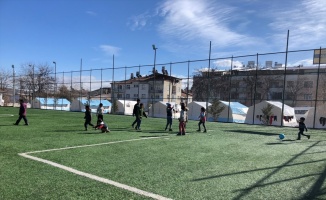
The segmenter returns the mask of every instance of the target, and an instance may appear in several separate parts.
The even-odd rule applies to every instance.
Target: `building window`
[[[141,96],[144,100],[146,98],[146,94],[142,94]]]
[[[138,94],[134,94],[134,97],[137,98],[138,98]]]
[[[287,81],[287,87],[294,87],[294,81]]]
[[[279,88],[283,87],[282,84],[279,83],[281,82],[273,81],[269,84],[271,84],[271,88]]]
[[[130,99],[130,94],[126,94],[126,98],[129,99]]]
[[[118,85],[118,89],[122,90],[123,89],[123,85]]]
[[[118,98],[123,98],[122,94],[118,94]]]
[[[138,88],[140,86],[138,85],[134,85],[134,88]]]
[[[256,93],[255,96],[256,99],[261,99],[261,93]]]
[[[239,94],[237,93],[231,93],[231,99],[238,99],[239,98]]]
[[[273,92],[271,96],[272,101],[273,100],[277,100],[282,99],[282,92]]]
[[[312,100],[312,94],[304,94],[304,100]]]
[[[126,85],[126,88],[129,89],[130,89],[130,85]]]
[[[304,84],[304,88],[312,88],[313,86],[313,81],[305,81]]]
[[[144,84],[142,84],[141,87],[142,90],[145,90],[146,89],[146,85]]]

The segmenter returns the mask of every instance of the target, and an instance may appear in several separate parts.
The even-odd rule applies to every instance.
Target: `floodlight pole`
[[[15,104],[15,72],[14,65],[12,65],[13,73],[13,108]]]
[[[154,105],[156,98],[155,84],[156,84],[155,80],[156,72],[156,50],[158,49],[153,43],[152,47],[154,51],[154,62],[153,77],[153,81],[154,97],[154,102],[152,104],[152,116],[154,116]]]
[[[55,66],[55,73],[54,88],[54,110],[56,110],[56,63],[54,60],[53,63]]]
[[[35,87],[34,80],[35,73],[34,72],[34,65],[29,65],[29,67],[32,67],[32,81],[33,87],[32,85],[33,89],[32,98],[32,103],[31,104],[32,108],[34,108],[33,104],[34,104]]]

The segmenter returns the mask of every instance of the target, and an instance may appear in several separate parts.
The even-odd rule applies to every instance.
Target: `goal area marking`
[[[40,162],[59,168],[78,175],[107,184],[126,190],[130,191],[134,193],[155,199],[160,200],[172,200],[169,198],[165,197],[149,192],[133,187],[124,184],[108,179],[94,175],[89,173],[83,172],[67,166],[63,165],[44,159],[29,155],[30,154],[48,152],[52,151],[56,151],[79,148],[90,147],[105,145],[120,143],[127,142],[137,141],[140,140],[157,139],[166,138],[164,137],[149,137],[151,138],[132,139],[128,140],[116,141],[104,143],[95,144],[87,145],[74,146],[70,147],[60,148],[44,150],[36,151],[21,153],[17,154],[19,155],[26,158]]]

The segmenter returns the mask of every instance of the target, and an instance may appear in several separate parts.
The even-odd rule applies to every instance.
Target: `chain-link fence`
[[[217,58],[212,58],[179,62],[161,63],[150,65],[124,66],[114,66],[98,69],[82,70],[82,62],[80,70],[67,72],[49,73],[41,67],[31,66],[29,71],[25,74],[19,75],[13,74],[8,89],[3,92],[4,104],[10,106],[14,102],[18,102],[18,98],[23,98],[30,102],[32,107],[37,108],[61,110],[70,110],[74,101],[78,101],[78,110],[82,111],[84,103],[90,104],[93,100],[95,103],[108,101],[111,113],[133,114],[130,111],[138,97],[144,104],[145,108],[153,117],[165,117],[165,111],[164,106],[166,102],[174,103],[177,111],[179,102],[185,102],[190,109],[188,113],[190,117],[194,119],[199,115],[200,107],[206,107],[209,121],[216,121],[285,126],[295,126],[299,117],[305,117],[309,127],[318,128],[326,128],[326,109],[325,105],[326,97],[326,49],[320,48],[303,50]],[[308,60],[302,59],[309,57],[313,58]],[[40,98],[43,102],[36,103]]]

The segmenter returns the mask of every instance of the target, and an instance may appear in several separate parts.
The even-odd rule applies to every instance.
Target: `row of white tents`
[[[58,98],[60,99],[48,98],[35,98],[33,102],[32,103],[32,108],[45,109],[52,110],[71,111],[80,112],[84,112],[85,110],[85,105],[90,105],[92,112],[96,112],[97,109],[100,103],[102,103],[104,108],[104,112],[106,113],[110,113],[111,111],[111,104],[109,101],[105,100],[91,100],[83,99],[79,98],[74,100],[71,102],[66,99]]]
[[[266,115],[264,120],[264,115],[262,109],[266,108],[268,105],[272,105],[271,116],[267,116],[267,124],[275,126],[289,126],[294,127],[298,125],[297,120],[301,117],[305,117],[306,119],[305,123],[308,128],[326,128],[326,104],[319,105],[316,109],[312,107],[306,109],[306,112],[299,114],[295,114],[295,108],[293,108],[280,102],[272,101],[263,101],[252,106],[247,107],[238,102],[232,102],[220,101],[220,106],[224,107],[217,120],[219,122],[230,122],[252,124],[261,124],[266,123]],[[71,103],[66,99],[40,98],[36,98],[33,103],[33,108],[47,109],[51,109],[68,111],[85,112],[85,105],[90,105],[92,112],[96,112],[98,105],[102,103],[106,113],[111,113],[112,104],[106,100],[98,100],[76,99]],[[198,115],[199,117],[201,107],[207,108],[212,105],[210,103],[194,101],[186,105],[189,109],[188,114],[188,119],[193,120],[198,120]],[[166,112],[167,102],[160,101],[156,103],[148,109],[148,113],[149,117],[166,118]],[[137,101],[121,100],[117,100],[117,114],[132,115],[134,106]],[[174,109],[173,118],[177,119],[180,115],[180,106],[172,101],[171,104]],[[207,114],[207,121],[216,121],[211,114]]]
[[[308,128],[326,128],[326,105],[325,103],[317,107],[317,110],[313,107],[307,108],[305,113],[299,115],[295,113],[295,109],[289,106],[276,101],[263,101],[252,106],[247,107],[242,104],[238,102],[230,102],[220,101],[220,106],[224,107],[217,120],[219,122],[230,122],[252,124],[262,124],[266,123],[263,119],[263,117],[267,118],[267,123],[267,125],[280,126],[287,126],[294,127],[298,126],[298,121],[300,117],[306,117],[305,123]],[[194,101],[187,105],[188,109],[188,119],[193,120],[198,120],[200,112],[201,107],[207,108],[212,105],[210,103]],[[167,102],[160,101],[154,104],[154,108],[149,109],[149,116],[157,117],[162,118],[166,117],[166,108]],[[176,109],[173,115],[174,118],[178,118],[180,115],[180,107],[176,107],[178,106],[173,103],[169,103]],[[269,104],[272,108],[270,112],[272,116],[264,116],[263,112],[262,110],[268,106]],[[207,116],[207,121],[215,121],[212,115],[208,113]],[[281,114],[283,109],[283,115]]]

